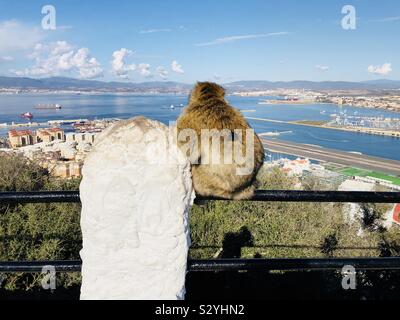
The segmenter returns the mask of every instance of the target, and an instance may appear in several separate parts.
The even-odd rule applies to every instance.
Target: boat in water
[[[23,113],[19,116],[22,118],[30,120],[33,118],[33,114],[29,112],[24,112],[26,113]]]
[[[293,132],[291,131],[283,131],[281,132],[275,131],[271,132],[266,132],[258,134],[261,137],[265,136],[267,137],[280,136],[282,134],[288,134]]]
[[[61,109],[62,107],[62,105],[58,104],[38,104],[33,107],[36,109]]]
[[[356,151],[349,151],[349,153],[357,155],[364,155],[360,152]]]
[[[183,104],[177,105],[173,105],[172,103],[169,107],[163,106],[165,107],[161,107],[161,109],[166,109],[175,110],[177,108],[183,108],[184,106]]]

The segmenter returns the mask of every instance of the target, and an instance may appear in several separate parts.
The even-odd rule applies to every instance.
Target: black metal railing
[[[188,260],[188,271],[243,271],[266,270],[324,270],[341,269],[348,264],[359,270],[378,270],[382,269],[395,270],[400,270],[400,257],[390,257],[388,258],[321,258],[291,259],[229,259],[195,260]],[[375,192],[311,191],[280,191],[258,190],[250,201],[293,202],[317,202],[382,203],[400,203],[400,192]],[[79,191],[47,191],[45,192],[0,192],[0,204],[40,203],[80,202]],[[0,272],[6,273],[19,272],[35,273],[41,272],[43,267],[51,265],[59,272],[79,272],[81,268],[81,261],[36,261],[0,262]],[[195,201],[222,200],[214,197],[198,197]]]
[[[400,257],[393,257],[389,258],[310,258],[258,259],[204,259],[198,260],[192,259],[188,261],[188,272],[221,271],[257,271],[280,270],[339,270],[348,265],[353,267],[357,270],[400,270]],[[44,267],[49,266],[54,267],[56,272],[80,272],[82,263],[77,259],[72,261],[29,261],[7,262],[0,262],[0,273],[13,273],[17,272],[30,273],[41,273]]]
[[[312,191],[282,190],[258,190],[252,198],[245,201],[259,201],[282,202],[337,202],[343,203],[347,202],[358,203],[400,203],[400,192],[371,192],[349,191]],[[51,203],[74,202],[80,202],[79,191],[44,191],[42,192],[0,192],[0,204],[33,203]],[[195,201],[201,201],[224,200],[216,197],[197,197]]]

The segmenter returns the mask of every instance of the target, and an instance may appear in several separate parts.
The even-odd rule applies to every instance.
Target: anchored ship
[[[63,107],[59,104],[38,104],[33,107],[36,109],[60,109]]]
[[[30,120],[34,117],[33,116],[30,112],[27,112],[23,113],[19,116],[22,118]]]

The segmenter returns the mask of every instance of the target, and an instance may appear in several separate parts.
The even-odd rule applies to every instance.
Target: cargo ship
[[[33,107],[36,109],[60,109],[63,107],[59,104],[38,104]]]

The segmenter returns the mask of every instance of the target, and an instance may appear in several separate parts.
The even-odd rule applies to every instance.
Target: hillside
[[[185,92],[189,90],[192,84],[168,81],[153,81],[137,83],[133,82],[108,82],[92,80],[85,80],[62,77],[55,77],[36,79],[21,77],[8,77],[0,76],[0,88],[29,90],[30,89],[57,90],[84,90],[102,91],[113,90],[146,92],[150,91],[171,92],[181,91]],[[325,81],[321,82],[305,81],[300,80],[285,82],[280,81],[276,82],[260,80],[255,81],[238,81],[223,84],[230,91],[235,91],[283,89],[298,89],[321,90],[369,90],[400,89],[400,81],[392,80],[378,80],[358,82],[334,81]]]

